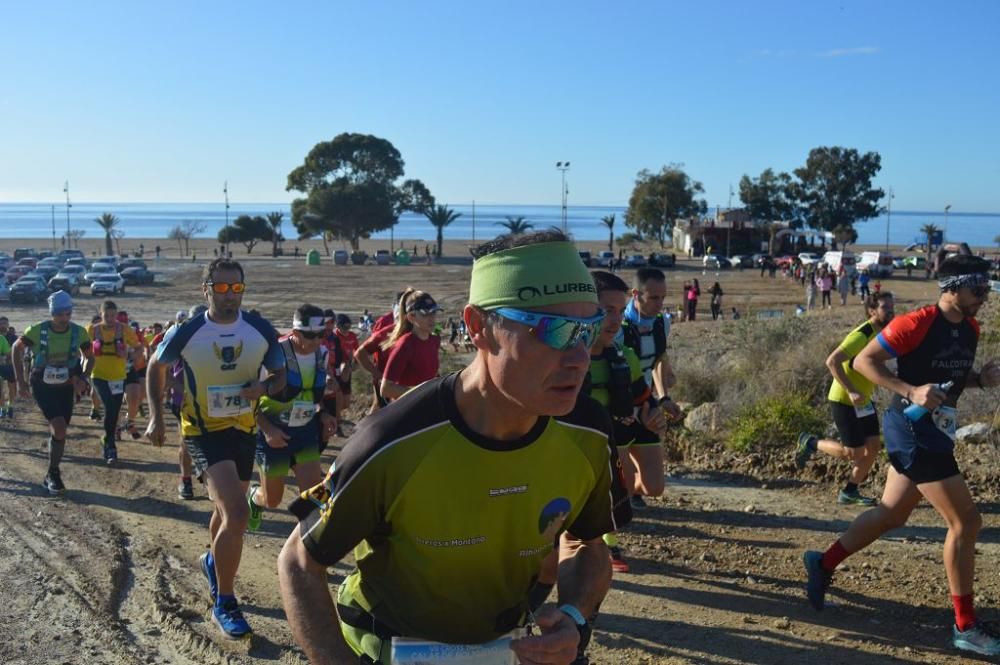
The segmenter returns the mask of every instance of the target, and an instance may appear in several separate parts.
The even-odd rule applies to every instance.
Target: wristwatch
[[[588,621],[579,610],[575,606],[568,604],[563,604],[558,607],[559,610],[571,618],[576,626],[580,636],[578,647],[578,654],[582,655],[589,643],[592,633],[592,629]]]

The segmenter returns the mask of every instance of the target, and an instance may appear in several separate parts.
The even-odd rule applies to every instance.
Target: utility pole
[[[69,190],[69,184],[67,179],[64,185],[64,192],[66,195],[66,221],[67,225],[66,238],[67,248],[69,248],[71,239],[70,230],[71,232],[70,223],[70,210],[71,206]]]
[[[945,217],[944,227],[942,241],[942,247],[947,241],[948,219],[948,215],[949,211],[952,206],[947,204],[944,209]]]
[[[561,198],[561,227],[564,234],[568,234],[568,217],[567,213],[568,201],[568,192],[565,178],[566,172],[570,167],[570,161],[563,162],[559,161],[556,165],[557,170],[560,170],[562,175]]]
[[[475,233],[476,229],[476,208],[475,200],[472,201],[472,242],[474,246],[476,237]]]
[[[726,256],[727,258],[731,256],[730,244],[731,234],[731,230],[733,222],[732,204],[733,190],[732,184],[730,182],[729,189],[729,198],[727,211],[727,215],[729,218],[727,221],[727,233]]]
[[[228,197],[228,181],[225,181],[223,191],[225,199],[225,228],[226,230],[225,235],[226,241],[224,245],[226,257],[228,258],[229,250],[229,211],[230,205]]]
[[[885,249],[888,253],[890,242],[890,233],[891,211],[891,202],[894,197],[892,187],[889,187],[888,193],[887,210],[886,235]]]
[[[55,206],[54,203],[51,207],[52,233],[52,244],[53,252],[56,253],[56,240],[55,217]]]

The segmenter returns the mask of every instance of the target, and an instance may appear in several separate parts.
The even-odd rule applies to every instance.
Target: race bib
[[[250,410],[251,406],[250,402],[239,395],[243,385],[226,385],[224,386],[208,386],[208,412],[210,417],[221,418],[237,416]]]
[[[312,401],[297,400],[292,402],[292,406],[288,413],[288,425],[291,427],[300,427],[309,423],[316,413],[316,404]]]
[[[52,385],[58,385],[65,384],[69,379],[69,368],[65,367],[45,366],[43,373],[43,382]]]
[[[945,406],[941,406],[932,413],[932,418],[935,426],[953,441],[955,440],[957,427],[957,408]]]
[[[124,380],[119,380],[117,381],[108,381],[109,388],[112,395],[118,395],[124,392]]]
[[[414,665],[516,665],[518,661],[510,646],[511,640],[525,635],[524,629],[518,629],[489,643],[476,645],[447,644],[393,636],[391,650],[391,662],[395,665],[407,664]]]
[[[862,418],[876,414],[875,413],[875,407],[873,402],[869,402],[861,407],[855,407],[854,409],[855,413],[858,418]]]

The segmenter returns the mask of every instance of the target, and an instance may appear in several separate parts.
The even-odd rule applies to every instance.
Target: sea
[[[126,238],[165,238],[173,227],[186,220],[204,223],[205,229],[199,237],[214,237],[226,225],[227,211],[223,203],[73,203],[68,210],[65,204],[25,203],[0,203],[0,238],[60,238],[68,228],[85,231],[85,237],[101,237],[103,233],[94,220],[104,213],[112,213],[121,220],[120,229]],[[965,242],[974,247],[992,247],[1000,231],[1000,213],[953,213],[909,211],[892,211],[890,216],[884,214],[876,218],[856,223],[859,245],[882,245],[887,241],[892,245],[906,245],[923,241],[919,228],[930,222],[945,230],[948,242]],[[559,205],[470,204],[448,204],[462,215],[445,229],[445,238],[482,241],[496,236],[504,230],[499,224],[509,217],[524,217],[536,230],[561,226],[562,210]],[[608,239],[608,229],[600,220],[607,215],[615,215],[617,222],[614,232],[618,236],[629,230],[624,224],[625,206],[568,206],[567,222],[570,233],[578,240],[599,241]],[[284,235],[291,240],[297,235],[290,221],[289,203],[230,203],[228,218],[230,222],[240,215],[263,215],[277,211],[285,214]],[[431,242],[435,237],[435,228],[422,215],[405,213],[391,232],[396,238]],[[372,234],[374,239],[390,239],[390,230]]]

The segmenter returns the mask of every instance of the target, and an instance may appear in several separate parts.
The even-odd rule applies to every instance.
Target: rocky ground
[[[945,529],[931,508],[919,507],[909,525],[848,560],[831,591],[832,608],[817,614],[803,601],[802,551],[826,547],[859,511],[833,501],[841,469],[822,461],[799,474],[784,451],[756,457],[732,453],[720,446],[685,444],[671,451],[666,495],[639,513],[622,538],[633,572],[616,576],[596,627],[593,654],[596,663],[963,663],[988,661],[950,649],[951,612],[940,554]],[[0,662],[11,665],[78,663],[179,663],[303,663],[285,622],[278,593],[274,560],[294,521],[283,511],[268,512],[262,531],[247,538],[237,587],[255,633],[250,643],[224,641],[209,620],[209,601],[197,558],[207,547],[208,502],[200,487],[191,503],[177,500],[176,443],[157,448],[141,442],[122,442],[118,468],[108,469],[100,462],[99,428],[77,407],[62,474],[69,490],[63,499],[49,499],[39,487],[45,468],[43,421],[29,403],[20,403],[17,418],[0,426]],[[455,315],[464,300],[469,268],[459,265],[397,267],[307,268],[291,261],[249,260],[246,306],[258,308],[280,325],[303,299],[355,314],[367,306],[380,313],[398,288],[410,283],[432,292]],[[998,518],[995,483],[996,450],[985,443],[962,449],[962,464],[969,472],[986,522],[978,550],[977,594],[984,617],[994,619],[1000,596]],[[132,290],[117,300],[140,321],[163,320],[198,300],[197,265],[165,261],[156,286]],[[798,288],[749,273],[723,273],[719,278],[734,304],[789,309],[802,298]],[[676,326],[677,340],[710,340],[720,328],[710,321]],[[933,290],[924,282],[900,280],[891,286],[913,302],[926,301]],[[3,309],[18,328],[43,316],[42,308]],[[682,278],[717,279],[686,262],[671,277],[672,290]],[[330,571],[333,586],[349,568],[345,563]],[[83,295],[77,319],[97,302]],[[815,320],[843,326],[833,313]]]

